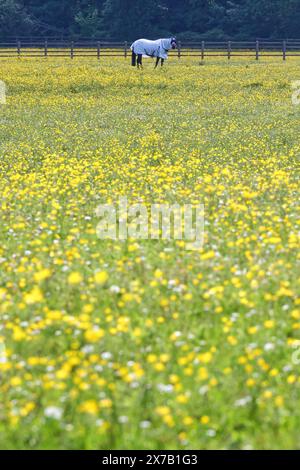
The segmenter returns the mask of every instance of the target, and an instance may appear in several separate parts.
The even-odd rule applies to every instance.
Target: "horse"
[[[173,38],[160,39],[153,41],[145,39],[140,39],[136,41],[131,45],[132,57],[132,66],[136,67],[136,63],[138,68],[142,67],[142,60],[143,56],[156,57],[156,62],[155,67],[156,69],[161,59],[161,66],[163,66],[164,62],[168,57],[168,51],[171,49],[176,49],[177,45],[176,37],[171,37]]]

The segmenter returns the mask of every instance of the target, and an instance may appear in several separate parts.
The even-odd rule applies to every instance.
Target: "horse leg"
[[[156,69],[159,63],[160,58],[158,57],[157,56],[155,68]]]
[[[138,54],[138,58],[137,62],[138,68],[142,68],[142,54]]]
[[[136,65],[136,58],[137,56],[133,50],[132,53],[132,66],[135,67]]]
[[[162,57],[161,62],[161,67],[163,67],[164,63],[164,59]]]

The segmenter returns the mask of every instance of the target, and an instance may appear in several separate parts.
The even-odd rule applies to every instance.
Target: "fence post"
[[[100,42],[97,42],[97,58],[99,61],[100,57]]]
[[[286,41],[283,41],[283,59],[285,62],[286,58],[287,46]]]
[[[44,52],[44,56],[47,57],[48,55],[48,42],[49,41],[45,40]]]
[[[259,60],[259,42],[257,39],[256,44],[256,60]]]
[[[181,56],[181,41],[178,41],[178,57],[180,60]]]
[[[17,52],[19,58],[21,54],[21,43],[18,39],[17,44]]]
[[[232,59],[231,58],[231,41],[228,41],[228,60]]]
[[[72,60],[74,57],[74,43],[72,40],[71,45],[70,56]]]
[[[201,46],[201,59],[203,62],[205,55],[205,41],[202,41]]]

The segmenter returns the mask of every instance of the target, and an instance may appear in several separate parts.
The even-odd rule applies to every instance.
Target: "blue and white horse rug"
[[[142,60],[143,56],[152,57],[156,57],[156,62],[155,69],[158,65],[161,59],[161,66],[163,66],[164,62],[168,57],[168,50],[177,48],[177,42],[175,37],[171,37],[173,38],[160,39],[153,41],[145,39],[140,39],[136,41],[131,45],[132,57],[132,66],[138,66],[138,68],[142,67]]]

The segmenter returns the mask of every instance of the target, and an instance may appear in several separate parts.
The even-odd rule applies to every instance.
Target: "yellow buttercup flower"
[[[201,417],[200,420],[201,424],[206,425],[210,422],[210,420],[209,416],[205,415]]]
[[[31,305],[41,302],[44,298],[43,293],[39,287],[34,287],[31,291],[24,295],[24,300],[26,304]]]
[[[79,409],[78,407],[79,412],[93,415],[97,415],[99,411],[99,405],[96,400],[88,400],[80,404]]]
[[[103,271],[95,273],[94,279],[96,284],[101,285],[106,283],[109,277],[107,272],[106,271]]]
[[[91,343],[95,343],[99,341],[105,334],[104,330],[102,329],[90,329],[85,332],[84,336],[87,341]]]
[[[71,285],[76,285],[80,284],[83,280],[83,279],[82,275],[78,272],[72,272],[68,277],[68,283]]]

